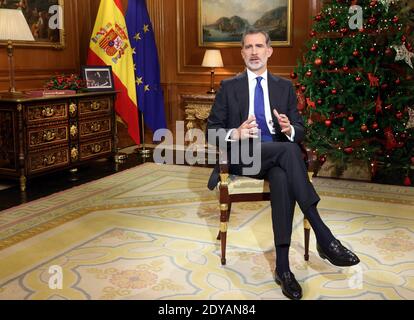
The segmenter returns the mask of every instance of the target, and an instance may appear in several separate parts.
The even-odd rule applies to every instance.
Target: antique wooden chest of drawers
[[[20,180],[21,191],[25,191],[27,178],[58,170],[75,167],[87,161],[93,160],[104,157],[112,157],[116,151],[116,134],[114,104],[116,92],[104,92],[83,93],[73,95],[30,98],[15,95],[11,96],[4,95],[0,97],[0,176]]]

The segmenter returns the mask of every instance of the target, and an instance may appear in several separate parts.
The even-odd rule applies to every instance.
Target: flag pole
[[[117,123],[118,122],[117,119],[119,117],[117,114],[114,120],[115,141],[115,153],[114,159],[116,163],[123,163],[127,160],[128,156],[129,155],[124,152],[120,152],[121,149],[118,146],[119,141]]]
[[[139,147],[135,150],[140,154],[142,158],[149,158],[151,153],[151,150],[146,148],[145,143],[145,134],[144,121],[144,117],[143,112],[140,112],[141,116],[140,118],[141,126],[140,124],[141,132],[142,142],[140,147]]]

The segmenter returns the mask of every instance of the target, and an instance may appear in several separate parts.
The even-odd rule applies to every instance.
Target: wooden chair
[[[221,240],[221,264],[226,265],[226,246],[228,225],[230,217],[232,203],[239,202],[266,201],[270,201],[270,191],[268,181],[241,176],[231,175],[229,173],[229,168],[227,162],[220,157],[220,181],[218,185],[220,212],[220,227],[217,240]],[[305,217],[303,221],[304,229],[304,244],[305,252],[304,257],[305,261],[309,261],[309,242],[311,225]],[[304,155],[304,159],[307,169],[309,164],[307,153],[303,145],[299,144]]]

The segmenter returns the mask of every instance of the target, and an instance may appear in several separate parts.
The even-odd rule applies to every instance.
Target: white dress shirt
[[[271,134],[275,134],[275,129],[273,124],[272,111],[270,104],[268,85],[268,74],[267,69],[262,75],[257,75],[253,72],[247,69],[248,82],[249,90],[249,116],[255,115],[254,110],[254,100],[255,90],[257,82],[256,78],[260,76],[263,78],[261,82],[262,90],[263,88],[264,100],[265,116],[268,127]],[[285,134],[289,141],[293,142],[295,135],[295,129],[291,124],[291,136]],[[227,133],[226,141],[234,141],[229,138],[234,128]]]

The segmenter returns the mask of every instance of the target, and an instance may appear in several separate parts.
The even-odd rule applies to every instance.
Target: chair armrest
[[[226,183],[228,182],[229,174],[229,165],[227,159],[227,153],[220,150],[219,153],[219,170],[220,182],[222,183]]]

